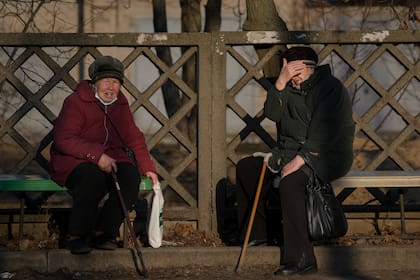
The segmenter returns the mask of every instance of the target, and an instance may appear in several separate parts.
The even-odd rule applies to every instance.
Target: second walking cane
[[[127,226],[129,233],[135,248],[140,261],[142,267],[142,271],[138,273],[145,277],[143,278],[148,278],[148,272],[145,266],[145,265],[140,248],[137,237],[136,238],[135,232],[131,223],[126,205],[124,201],[115,171],[113,169],[112,174],[112,175],[116,188],[117,192],[123,212],[125,218],[125,222]]]
[[[254,201],[253,206],[249,220],[246,233],[244,242],[241,251],[238,262],[235,269],[235,272],[238,272],[243,262],[246,252],[251,232],[259,200],[266,170],[267,164],[266,160],[264,159],[257,188]]]

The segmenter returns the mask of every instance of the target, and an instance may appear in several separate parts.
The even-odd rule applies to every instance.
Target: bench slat
[[[45,177],[38,175],[24,175],[4,174],[0,174],[0,191],[66,191],[67,188],[58,185],[47,177]],[[152,184],[151,179],[143,176],[142,175],[141,182],[138,189],[143,190],[152,190]]]
[[[364,187],[362,188],[371,187],[420,187],[420,171],[360,171],[358,172],[350,172],[345,176],[336,180],[332,183],[334,187],[352,187],[357,188]]]
[[[12,180],[0,181],[0,191],[63,191],[68,190],[64,187],[62,187],[53,182],[54,181],[43,179],[45,180]]]

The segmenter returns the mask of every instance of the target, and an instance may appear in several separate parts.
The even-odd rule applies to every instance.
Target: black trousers
[[[119,228],[123,220],[124,216],[114,181],[111,174],[101,171],[97,165],[90,163],[82,163],[74,169],[68,178],[65,186],[69,189],[73,199],[73,206],[69,220],[68,231],[70,235],[81,236],[89,236],[95,231],[100,231],[109,237],[115,237],[119,235]],[[117,177],[121,192],[128,210],[131,209],[137,198],[140,180],[140,176],[136,167],[129,163],[117,163]],[[100,203],[107,193],[109,195],[102,207],[98,207]]]
[[[308,175],[301,170],[299,170],[281,179],[280,181],[274,182],[280,178],[267,169],[263,183],[261,194],[253,226],[253,234],[258,233],[266,228],[266,224],[265,210],[266,204],[273,192],[273,185],[278,188],[280,200],[281,215],[282,219],[274,222],[282,224],[283,234],[282,258],[280,262],[285,263],[293,261],[298,261],[304,255],[310,260],[315,260],[313,245],[309,238],[306,214],[305,197],[305,191],[308,180]],[[245,234],[257,187],[263,162],[263,158],[259,157],[247,157],[238,162],[236,171],[238,190],[237,194],[239,223],[243,237]]]

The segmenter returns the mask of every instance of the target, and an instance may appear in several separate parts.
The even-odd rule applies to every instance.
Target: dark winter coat
[[[100,156],[104,153],[115,159],[118,162],[131,162],[129,158],[122,148],[123,144],[109,120],[104,114],[104,109],[117,128],[127,146],[134,150],[139,166],[139,171],[141,175],[149,171],[156,172],[155,164],[151,159],[146,145],[144,136],[135,123],[126,98],[120,91],[117,101],[108,106],[104,106],[98,102],[91,86],[88,81],[83,81],[77,87],[75,91],[65,99],[61,112],[55,122],[53,133],[54,137],[51,149],[51,157],[49,165],[49,170],[51,178],[58,184],[64,186],[67,178],[74,168],[80,164],[86,162],[98,163]]]
[[[352,105],[347,91],[341,82],[332,75],[329,65],[323,65],[316,68],[314,73],[300,85],[300,89],[294,89],[290,82],[285,89],[280,91],[274,87],[269,90],[264,106],[265,115],[270,119],[276,122],[277,128],[277,146],[283,153],[284,164],[291,160],[297,154],[301,155],[307,164],[312,167],[320,178],[326,181],[331,181],[345,175],[351,167],[353,159],[353,143],[355,127],[352,117]]]

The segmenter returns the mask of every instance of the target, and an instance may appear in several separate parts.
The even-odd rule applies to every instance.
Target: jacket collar
[[[307,92],[311,90],[315,84],[317,84],[321,77],[325,77],[331,75],[331,72],[330,67],[327,63],[326,65],[322,65],[317,67],[314,72],[308,79],[301,83],[301,89],[303,92]]]

